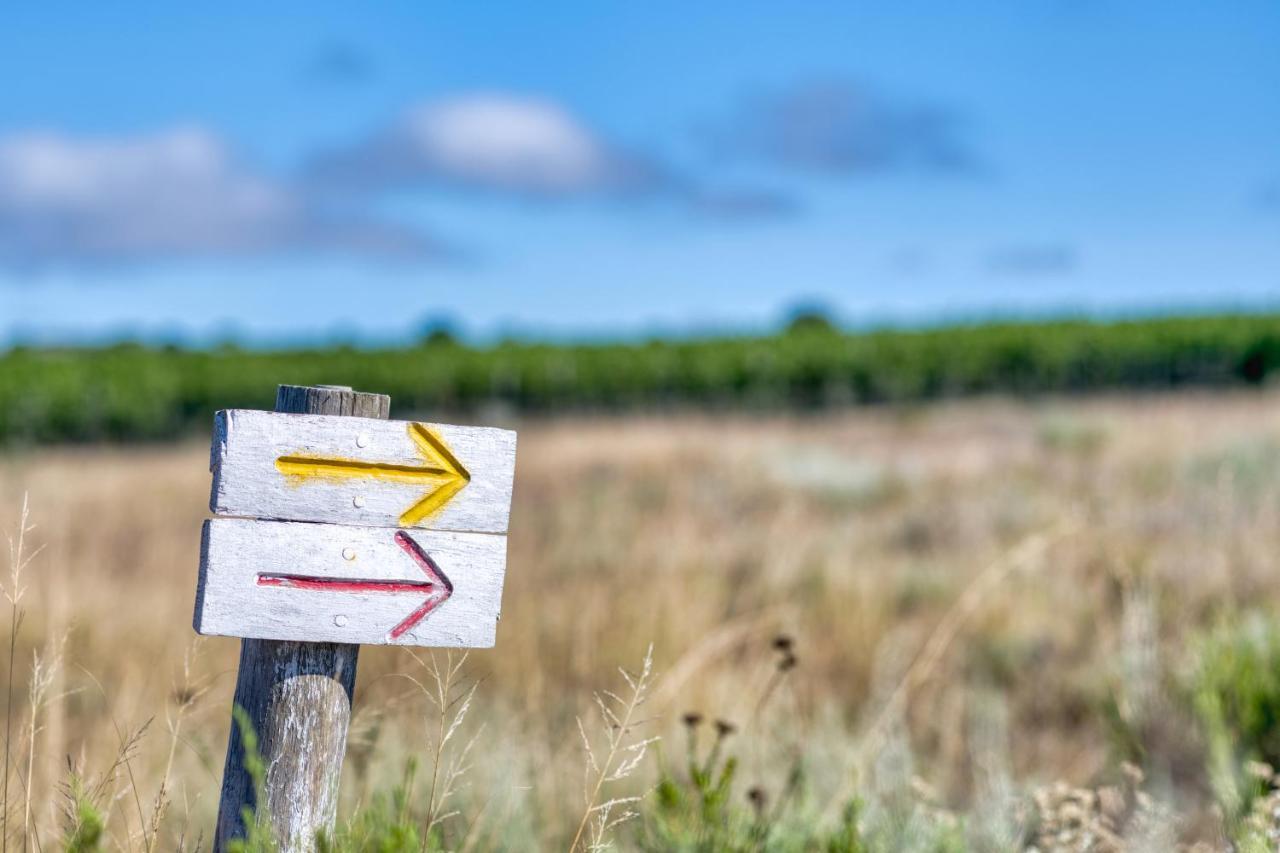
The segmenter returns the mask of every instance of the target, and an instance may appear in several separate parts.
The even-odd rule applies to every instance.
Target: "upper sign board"
[[[213,482],[210,509],[218,515],[320,522],[377,527],[425,528],[433,530],[501,534],[507,531],[514,474],[516,434],[507,430],[349,417],[278,413],[253,410],[227,410],[216,413],[211,459]]]

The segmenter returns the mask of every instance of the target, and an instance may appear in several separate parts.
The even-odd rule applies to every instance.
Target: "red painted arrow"
[[[407,532],[401,530],[394,534],[395,541],[420,567],[429,580],[425,582],[389,580],[354,580],[302,575],[261,573],[258,577],[258,585],[335,592],[428,592],[427,599],[389,632],[390,639],[397,639],[417,625],[452,595],[454,588],[452,583],[430,556]]]

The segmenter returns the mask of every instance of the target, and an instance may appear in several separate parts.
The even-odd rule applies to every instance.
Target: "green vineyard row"
[[[820,323],[799,323],[774,335],[602,344],[507,343],[473,348],[439,335],[416,346],[388,349],[331,348],[265,351],[229,347],[199,350],[126,344],[103,348],[13,349],[0,356],[0,444],[161,440],[208,428],[213,410],[232,407],[271,408],[276,384],[343,384],[393,395],[393,416],[474,413],[495,407],[515,415],[614,411],[673,407],[753,410],[812,409],[853,404],[918,401],[986,393],[1023,395],[1257,384],[1280,366],[1280,315],[1246,314],[1097,322],[1080,320],[989,324],[845,333]]]

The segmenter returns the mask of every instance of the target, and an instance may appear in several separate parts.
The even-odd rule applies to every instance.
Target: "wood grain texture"
[[[269,821],[282,853],[304,853],[313,849],[316,832],[333,827],[337,806],[337,793],[351,713],[351,701],[356,675],[359,645],[346,643],[308,643],[247,639],[242,641],[234,705],[244,708],[260,741],[259,750],[267,767],[266,800],[259,812]],[[215,853],[225,853],[230,841],[244,836],[243,809],[256,806],[253,784],[244,764],[244,751],[239,728],[231,725],[213,847]],[[282,386],[277,391],[277,410],[304,413],[338,415],[346,413],[385,418],[389,410],[388,396],[355,392],[349,388]]]
[[[514,474],[516,435],[506,430],[360,418],[271,413],[251,410],[227,410],[216,413],[211,458],[213,481],[210,508],[219,515],[373,526],[406,526],[462,532],[503,533],[507,531]],[[446,500],[422,517],[405,519],[406,513],[445,486],[455,491],[435,496]],[[452,485],[445,461],[451,456],[469,478]],[[439,440],[441,449],[426,446],[425,440]]]
[[[385,420],[389,417],[390,399],[388,395],[354,391],[348,386],[325,385],[312,386],[278,385],[275,412],[312,413],[342,416],[361,417]]]
[[[213,519],[205,522],[195,620],[198,633],[258,638],[450,647],[492,647],[500,610],[507,537],[494,535],[233,519]],[[442,602],[398,637],[391,635],[426,599],[441,592],[438,586],[423,586],[432,580],[397,538],[410,536],[452,585]]]
[[[356,675],[358,645],[245,639],[242,643],[234,704],[245,709],[259,739],[259,751],[267,767],[265,809],[258,810],[271,827],[282,853],[311,853],[315,836],[320,829],[332,829],[336,817],[339,782],[351,712],[351,697]],[[252,782],[243,764],[243,746],[238,728],[233,724],[225,764],[214,850],[225,853],[231,840],[245,836],[241,809],[256,805]]]

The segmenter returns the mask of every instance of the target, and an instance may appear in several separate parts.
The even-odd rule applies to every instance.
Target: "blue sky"
[[[221,3],[216,16],[175,4],[23,4],[0,14],[0,343],[110,338],[397,341],[415,333],[429,317],[448,317],[473,335],[600,336],[771,327],[795,304],[822,303],[851,324],[1061,311],[1118,312],[1277,305],[1280,275],[1280,4],[1251,0],[1227,3],[1072,0],[859,3],[419,3]]]

